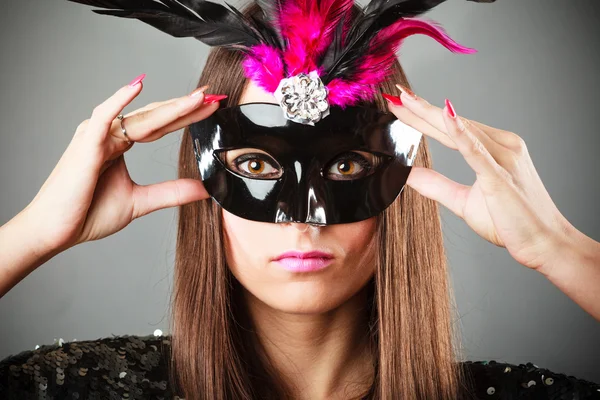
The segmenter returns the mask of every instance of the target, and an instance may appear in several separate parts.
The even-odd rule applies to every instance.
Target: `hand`
[[[27,215],[27,221],[36,221],[32,230],[48,251],[63,250],[79,243],[103,238],[122,229],[135,219],[159,209],[180,205],[207,198],[207,194],[201,181],[192,179],[180,179],[143,186],[132,181],[127,170],[123,155],[136,142],[152,142],[170,133],[209,116],[218,108],[218,102],[209,103],[209,98],[202,93],[207,87],[199,88],[191,95],[151,104],[127,114],[123,121],[130,144],[121,131],[121,121],[115,118],[142,90],[141,76],[130,84],[119,89],[116,93],[94,109],[90,119],[82,122],[77,129],[70,143],[54,169],[33,200],[22,212]]]
[[[493,244],[506,248],[514,259],[523,265],[536,270],[547,263],[567,243],[566,232],[570,229],[568,222],[556,207],[538,176],[523,139],[514,133],[498,129],[455,115],[452,105],[447,99],[443,109],[433,106],[407,89],[397,85],[402,90],[401,105],[391,103],[399,97],[388,98],[389,109],[403,122],[452,149],[459,151],[476,174],[476,182],[471,186],[457,183],[429,168],[413,167],[406,184],[421,194],[442,204],[464,220],[476,233]]]

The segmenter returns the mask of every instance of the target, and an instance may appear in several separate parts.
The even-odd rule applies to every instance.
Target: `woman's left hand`
[[[431,169],[413,166],[406,183],[421,194],[442,204],[464,220],[479,235],[493,244],[505,247],[514,259],[526,267],[536,270],[550,262],[569,241],[567,237],[570,228],[569,223],[559,211],[551,199],[535,169],[523,139],[514,133],[495,128],[456,115],[450,102],[446,99],[446,106],[442,109],[430,104],[407,89],[400,86],[402,105],[392,103],[399,97],[388,98],[389,108],[401,121],[447,146],[460,152],[476,174],[476,182],[471,186],[457,183]]]

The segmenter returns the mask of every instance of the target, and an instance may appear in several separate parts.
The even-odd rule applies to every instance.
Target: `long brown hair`
[[[377,250],[375,274],[368,284],[368,307],[371,316],[368,331],[374,355],[375,378],[365,399],[457,399],[463,381],[462,372],[455,360],[459,337],[451,323],[455,311],[452,305],[438,205],[407,186],[393,204],[377,217],[379,244]],[[271,366],[257,339],[240,296],[240,284],[230,272],[225,260],[223,230],[219,206],[210,199],[180,206],[179,214],[171,324],[172,341],[170,370],[172,387],[187,400],[206,399],[222,400],[239,399],[284,399],[290,396],[282,380]],[[212,48],[197,86],[210,85],[210,92],[229,95],[222,107],[237,105],[247,81],[241,67],[242,54],[220,48]],[[186,128],[181,145],[179,163],[179,177],[200,179],[189,133]],[[381,87],[381,92],[399,95],[395,82],[410,87],[400,64],[395,62],[391,76]],[[432,167],[427,141],[422,139],[414,165]],[[253,15],[260,10],[254,2],[243,10],[244,15]],[[386,103],[379,93],[375,103],[379,109],[386,110]],[[355,16],[359,9],[356,5],[352,11]]]

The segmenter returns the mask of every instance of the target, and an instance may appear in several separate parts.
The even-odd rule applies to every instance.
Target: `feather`
[[[389,75],[391,66],[396,58],[395,54],[404,39],[415,34],[424,34],[434,39],[451,51],[456,53],[469,54],[476,53],[475,49],[462,46],[449,37],[443,28],[436,21],[427,21],[416,19],[403,19],[380,31],[371,42],[367,51],[357,60],[353,73],[346,73],[343,77],[332,80],[327,86],[330,94],[329,99],[341,104],[349,105],[370,98],[372,90]],[[335,93],[334,98],[330,93]]]
[[[137,19],[175,37],[193,37],[210,46],[218,46],[240,50],[246,53],[250,52],[251,47],[278,39],[267,35],[272,35],[272,31],[255,26],[251,20],[244,18],[240,12],[229,4],[228,8],[219,4],[203,0],[164,0],[160,3],[153,0],[67,0],[74,2],[107,9],[105,10],[92,10],[99,14],[126,18]]]
[[[327,83],[336,78],[352,73],[356,68],[354,62],[366,52],[373,38],[381,31],[403,18],[410,18],[424,13],[447,0],[372,0],[364,9],[362,14],[357,19],[347,35],[347,43],[344,47],[344,50],[335,57],[328,57],[321,66],[324,71],[323,82]],[[491,0],[469,0],[477,2],[486,2]]]
[[[274,29],[281,45],[280,47],[283,49],[285,45],[284,40],[280,33],[279,18],[283,10],[282,0],[256,0],[257,5],[260,7],[263,13],[266,23],[270,24],[276,29]]]
[[[339,22],[349,11],[353,5],[353,0],[286,0],[282,5],[282,9],[277,17],[277,25],[280,29],[281,34],[286,43],[284,54],[284,60],[290,75],[294,75],[303,72],[307,73],[317,68],[320,58],[332,42]]]
[[[271,93],[275,92],[281,80],[284,78],[285,70],[281,53],[278,49],[263,44],[253,47],[251,53],[247,54],[242,62],[246,77],[258,83],[259,86]]]
[[[250,16],[250,18],[255,25],[257,30],[261,33],[265,40],[265,43],[273,47],[283,51],[285,45],[278,31],[269,24],[264,21],[260,16]]]
[[[283,78],[315,70],[329,90],[328,99],[331,105],[343,107],[364,100],[371,100],[376,95],[378,86],[388,75],[397,50],[405,38],[414,34],[423,34],[431,37],[453,52],[469,54],[477,51],[461,45],[450,38],[437,22],[413,19],[417,16],[428,11],[447,0],[372,0],[355,18],[354,0],[255,0],[262,11],[260,15],[246,16],[229,4],[222,5],[204,0],[67,0],[73,2],[103,8],[95,13],[139,20],[175,37],[193,37],[210,46],[218,46],[238,50],[245,53],[242,65],[246,75],[264,89],[273,93]],[[468,0],[480,3],[490,3],[496,0]]]

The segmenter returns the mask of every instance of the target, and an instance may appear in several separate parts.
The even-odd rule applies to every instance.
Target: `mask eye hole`
[[[228,170],[243,176],[254,179],[278,179],[282,174],[282,167],[267,153],[260,149],[248,148],[228,150],[219,152],[219,157]]]
[[[349,151],[340,154],[327,164],[324,170],[324,176],[329,179],[334,180],[352,180],[361,178],[372,174],[375,170],[382,162],[383,158],[377,155],[368,152],[360,151]]]

